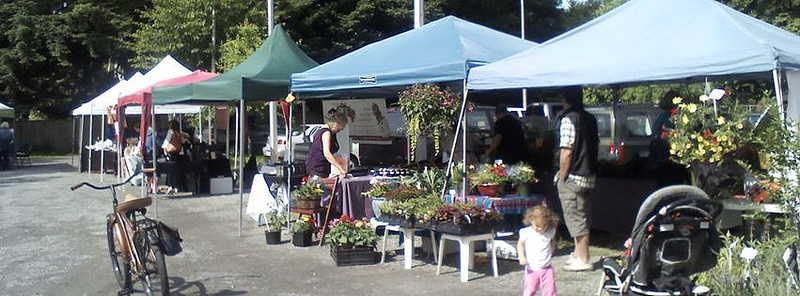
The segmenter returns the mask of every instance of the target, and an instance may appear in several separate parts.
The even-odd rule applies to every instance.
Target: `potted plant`
[[[517,189],[518,194],[521,196],[530,196],[530,188],[531,184],[537,182],[534,169],[530,166],[526,164],[522,163],[518,163],[510,166],[505,170],[505,172],[509,178],[514,184]]]
[[[470,176],[470,181],[473,187],[476,187],[482,196],[495,197],[501,194],[501,190],[503,183],[508,181],[509,179],[503,166],[499,165],[483,165],[477,169],[476,173]]]
[[[383,214],[387,216],[387,220],[391,223],[400,225],[406,227],[413,227],[415,220],[413,210],[414,204],[410,201],[425,195],[425,192],[413,186],[399,186],[386,192],[386,202],[380,205],[380,209]]]
[[[386,201],[385,197],[387,192],[392,188],[390,184],[382,181],[373,180],[369,182],[372,184],[372,188],[366,192],[362,192],[362,195],[370,198],[372,204],[372,208],[376,218],[382,218],[383,214],[380,209],[380,205]]]
[[[266,244],[270,245],[279,244],[281,241],[281,229],[286,219],[280,214],[276,212],[265,213],[264,216],[266,227],[265,232]]]
[[[322,195],[324,192],[325,186],[320,179],[311,179],[305,182],[302,186],[295,190],[294,195],[297,200],[297,207],[300,209],[314,209],[319,206]]]
[[[416,84],[398,94],[400,109],[407,121],[407,132],[411,149],[411,162],[415,154],[415,149],[418,135],[428,135],[434,138],[434,143],[435,153],[439,153],[439,146],[441,133],[452,129],[460,108],[461,98],[460,93],[454,92],[448,88],[441,88],[434,84]]]
[[[311,236],[315,229],[315,223],[313,219],[309,216],[303,215],[291,225],[290,229],[293,235],[292,241],[293,245],[297,246],[302,247],[310,246],[312,243]]]
[[[326,244],[330,246],[330,254],[338,266],[360,265],[367,264],[374,264],[376,258],[374,249],[377,239],[375,232],[366,219],[358,220],[350,218],[346,215],[342,215],[339,219],[334,219],[331,223],[331,227],[325,239]]]

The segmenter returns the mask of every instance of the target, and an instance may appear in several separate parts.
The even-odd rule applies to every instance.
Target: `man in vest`
[[[574,252],[563,268],[568,271],[585,271],[594,269],[589,252],[590,204],[587,198],[589,191],[594,187],[597,168],[598,148],[599,143],[597,121],[595,117],[584,110],[582,90],[579,86],[566,88],[563,93],[562,104],[565,110],[559,117],[559,169],[555,177],[566,226],[575,244]]]

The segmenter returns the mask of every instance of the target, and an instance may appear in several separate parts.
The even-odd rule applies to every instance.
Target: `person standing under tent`
[[[183,181],[184,179],[182,155],[183,136],[178,123],[175,119],[169,122],[169,129],[161,146],[169,162],[171,162],[171,169],[166,180],[168,188],[167,193],[176,193],[180,190],[185,190]]]
[[[521,122],[507,111],[507,106],[501,103],[495,110],[496,119],[493,130],[494,136],[491,145],[487,151],[487,155],[492,159],[498,160],[502,160],[503,164],[514,164],[518,162],[527,160],[527,152],[523,129]]]
[[[328,178],[331,174],[331,164],[336,169],[332,174],[343,176],[346,174],[346,164],[336,158],[334,154],[339,151],[339,145],[335,134],[345,128],[348,120],[341,114],[333,110],[327,114],[325,121],[327,126],[320,129],[314,134],[310,150],[305,163],[309,176],[317,176],[321,178]]]
[[[651,172],[656,176],[659,187],[664,187],[670,185],[683,184],[688,178],[685,167],[670,160],[670,148],[668,140],[669,132],[676,127],[671,118],[676,111],[676,107],[673,100],[680,97],[680,94],[672,90],[668,90],[660,99],[657,106],[664,111],[653,122],[651,140],[649,144],[648,165]]]
[[[578,86],[565,88],[561,102],[565,110],[559,117],[559,169],[554,179],[558,190],[559,199],[563,210],[564,220],[568,230],[575,243],[574,254],[563,268],[568,271],[587,271],[593,269],[593,265],[590,261],[589,245],[590,215],[591,210],[588,198],[589,191],[595,186],[599,143],[597,119],[583,108],[583,98],[582,89]]]
[[[13,131],[9,127],[8,122],[4,122],[0,123],[0,170],[8,170],[11,165],[11,160],[15,152],[14,149],[14,138]]]

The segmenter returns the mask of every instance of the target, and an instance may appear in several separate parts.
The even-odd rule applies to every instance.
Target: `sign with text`
[[[350,135],[355,142],[374,141],[384,141],[388,140],[389,133],[388,120],[386,116],[387,109],[386,108],[385,99],[358,99],[354,100],[325,100],[322,102],[323,106],[323,116],[325,116],[330,112],[338,112],[346,117]]]

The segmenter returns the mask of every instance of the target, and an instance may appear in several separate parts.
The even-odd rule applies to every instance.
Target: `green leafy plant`
[[[387,201],[400,201],[400,202],[419,197],[425,194],[422,190],[415,187],[409,186],[400,186],[390,190],[386,192],[386,197]]]
[[[445,174],[443,169],[434,167],[426,167],[422,170],[416,172],[413,177],[418,188],[427,193],[432,193],[440,191],[444,185],[445,178]]]
[[[308,216],[303,215],[305,216],[303,216],[292,223],[290,227],[290,231],[293,233],[298,233],[303,232],[314,231],[315,229],[315,221],[311,218]]]
[[[324,241],[332,248],[349,248],[370,247],[374,247],[377,240],[377,236],[366,219],[356,220],[351,218],[346,215],[342,215],[339,219],[336,219],[331,222],[331,227]]]
[[[460,108],[461,98],[460,94],[454,92],[448,88],[442,88],[434,84],[416,84],[398,94],[399,102],[401,111],[407,120],[407,132],[410,139],[411,154],[412,162],[415,153],[415,149],[418,135],[429,135],[434,137],[434,142],[435,152],[439,153],[439,140],[441,133],[450,130],[453,125]]]
[[[364,196],[372,198],[381,197],[386,197],[386,195],[392,188],[393,187],[389,184],[384,182],[378,182],[374,184],[370,190],[360,193]]]
[[[309,180],[294,192],[295,197],[302,200],[313,199],[317,199],[321,198],[321,197],[324,192],[325,185],[321,181],[315,180]]]
[[[275,212],[270,212],[272,213],[268,213],[264,214],[264,217],[267,231],[272,232],[276,231],[280,231],[285,222],[285,217]]]

